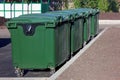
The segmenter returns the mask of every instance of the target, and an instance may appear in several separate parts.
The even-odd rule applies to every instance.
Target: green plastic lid
[[[85,16],[83,17],[89,17],[87,16],[91,15],[91,11],[83,8],[79,8],[81,9],[72,9],[72,11],[77,12],[78,14],[82,14],[81,13]]]
[[[75,12],[68,10],[64,10],[60,11],[56,11],[55,13],[59,14],[58,13],[65,15],[66,13],[66,15],[70,15],[71,16],[71,20],[72,19],[79,17],[79,16],[77,12]]]
[[[19,16],[20,17],[45,17],[50,18],[57,17],[55,18],[61,17],[61,20],[60,18],[61,22],[63,22],[69,20],[69,16],[67,16],[60,14],[50,13],[38,14],[40,13],[36,13],[34,14],[30,14]]]
[[[49,14],[55,15],[59,15],[63,17],[63,19],[70,20],[74,19],[73,18],[72,14],[67,13],[60,11],[53,11],[48,13],[51,13]]]
[[[87,11],[89,11],[91,15],[94,15],[100,12],[99,11],[98,9],[86,8],[80,8],[80,10]]]
[[[57,25],[57,24],[62,22],[62,17],[61,16],[52,16],[52,17],[48,17],[48,16],[39,16],[39,15],[29,16],[29,17],[25,17],[25,16],[22,17],[22,16],[11,19],[10,21],[7,22],[7,26],[8,26],[8,28],[11,28],[11,27],[16,27],[17,24],[28,24],[29,23],[29,24],[38,24],[39,23],[45,24],[45,27],[56,27],[55,25]],[[49,26],[48,24],[52,24]],[[28,15],[25,15],[28,16]],[[11,25],[13,25],[11,26]],[[37,16],[38,16],[38,17]],[[52,26],[51,26],[52,25]]]

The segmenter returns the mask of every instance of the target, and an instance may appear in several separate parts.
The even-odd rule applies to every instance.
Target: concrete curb
[[[109,25],[120,24],[120,20],[99,20],[99,24],[108,24]]]
[[[30,77],[32,78],[28,77],[26,78],[0,78],[0,80],[49,80],[46,78],[36,78]]]

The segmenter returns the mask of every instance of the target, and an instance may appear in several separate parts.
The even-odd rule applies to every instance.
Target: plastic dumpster
[[[41,14],[33,14],[23,15],[19,17],[31,17],[31,16],[35,17],[48,16],[50,17],[61,16],[66,20],[68,21],[66,23],[70,24],[68,25],[71,30],[71,23],[72,25],[71,21],[74,17],[73,16],[71,13],[68,13],[60,11],[52,11],[52,12]],[[72,37],[68,36],[69,37],[68,40],[72,42],[72,43],[73,45],[73,41],[71,41],[70,37],[71,38]],[[70,44],[69,47],[71,47],[71,43],[68,44]],[[73,51],[70,50],[70,52],[74,53],[73,52]],[[68,31],[71,32],[71,31],[72,30]],[[69,34],[71,34],[70,32]],[[73,22],[73,21],[72,20],[72,22]],[[77,45],[78,45],[78,44],[77,43]],[[73,49],[72,48],[72,50],[73,50]],[[71,55],[72,55],[73,54],[71,54]]]
[[[83,13],[79,13],[73,10],[65,10],[61,12],[65,13],[64,12],[68,14],[72,13],[73,17],[73,19],[71,21],[71,53],[73,53],[77,51],[81,48],[83,47],[83,24],[84,18],[83,20],[84,14]]]
[[[48,68],[52,70],[50,71],[54,71],[56,67],[65,62],[69,57],[70,56],[69,39],[68,39],[70,35],[70,29],[69,25],[65,19],[60,16],[54,16],[50,17],[46,16],[36,17],[30,16],[32,17],[19,17],[11,19],[7,24],[9,30],[11,34],[12,46],[12,53],[13,65],[14,65],[17,76],[23,76],[24,72],[24,70],[28,69],[44,69]]]
[[[77,13],[69,11],[55,11],[47,13],[44,14],[31,14],[27,15],[27,16],[28,17],[32,16],[36,16],[37,15],[37,18],[39,16],[40,18],[41,15],[44,16],[51,16],[49,17],[58,16],[63,16],[61,17],[68,19],[66,20],[71,20],[67,23],[72,24],[69,26],[71,29],[70,33],[71,31],[71,37],[69,36],[71,39],[69,39],[71,42],[71,53],[72,53],[76,51],[81,48],[81,41],[80,43],[81,39],[80,41],[81,37],[80,35],[82,34],[78,34],[82,31],[80,31],[81,29],[79,28],[81,28],[78,21],[75,22],[74,20],[77,20],[75,19],[79,17],[82,15],[78,16],[78,14]],[[26,16],[21,16],[24,17],[27,17]]]
[[[91,25],[90,29],[92,29],[90,30],[91,33],[90,32],[92,38],[98,34],[98,31],[99,31],[99,25],[98,25],[99,23],[98,23],[98,18],[99,18],[99,10],[98,9],[92,9],[92,8],[81,8],[85,10],[90,11],[91,12],[90,18],[89,18],[90,19],[90,23],[89,23]],[[91,18],[91,19],[90,18]]]
[[[24,15],[18,16],[21,17],[44,17],[42,16],[47,17],[45,16],[49,17],[53,17],[62,16],[63,19],[69,22],[72,18],[72,16],[70,15],[64,14],[64,15],[60,13],[55,13],[58,11],[52,11],[54,12],[45,13],[41,14],[37,13]]]
[[[92,21],[92,25],[93,29],[91,29],[91,34],[94,36],[92,37],[96,36],[99,32],[99,20],[98,22],[99,18],[99,10],[98,9],[94,9],[93,12]]]
[[[73,55],[73,53],[77,51],[81,48],[82,48],[82,33],[83,23],[82,25],[83,21],[83,14],[82,13],[80,14],[79,12],[79,14],[76,12],[69,10],[65,10],[61,11],[57,11],[51,12],[51,13],[59,15],[69,15],[70,19],[70,24],[71,24],[70,28],[70,32],[71,36],[70,35],[70,40],[71,44],[70,42],[71,46],[70,44],[71,50],[71,55]]]
[[[96,24],[95,25],[97,26],[95,30],[96,30],[96,35],[99,34],[99,16],[100,12],[97,8],[96,12],[97,11],[95,16],[96,16],[95,20],[96,18]]]
[[[86,44],[90,39],[91,33],[90,35],[91,31],[91,11],[89,10],[83,9],[85,8],[81,8],[80,9],[76,9],[72,10],[75,11],[79,13],[83,13],[84,15],[84,17],[83,28],[84,26],[83,31],[83,36],[84,34],[83,39],[83,44],[86,45]]]

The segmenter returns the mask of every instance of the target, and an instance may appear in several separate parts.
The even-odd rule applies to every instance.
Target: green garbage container
[[[95,17],[96,21],[96,24],[94,25],[98,26],[96,28],[96,35],[99,34],[99,16],[100,12],[97,8],[96,12],[96,16],[95,14],[96,18]]]
[[[99,19],[99,10],[97,9],[87,8],[83,8],[83,9],[91,12],[90,18],[91,17],[90,21],[91,29],[90,27],[91,31],[90,29],[91,34],[91,38],[92,38],[96,35],[98,34],[99,28],[98,17]]]
[[[44,13],[44,14],[39,14],[39,13],[38,14],[36,13],[36,14],[27,14],[27,15],[23,15],[19,17],[31,17],[32,15],[33,17],[41,17],[41,16],[55,17],[55,16],[62,16],[66,20],[66,23],[68,23],[69,28],[71,28],[71,20],[73,19],[73,16],[71,14],[68,14],[69,13],[61,12],[61,11],[52,11],[52,12]],[[72,41],[70,40],[71,37],[70,36],[68,36],[68,39],[69,41]],[[71,43],[69,43],[69,48],[70,48]],[[71,50],[70,51],[71,52]],[[72,51],[72,52],[74,52]],[[70,31],[69,31],[70,32]],[[70,33],[69,34],[70,34]],[[71,55],[70,56],[71,56]]]
[[[90,35],[89,33],[90,37],[89,35],[90,39],[94,36],[93,30],[94,32],[95,27],[91,24],[94,24],[93,15],[94,17],[93,13],[94,15],[93,9],[89,8],[84,8],[84,10],[86,10],[90,12],[89,19],[88,17],[89,21],[89,25],[90,29],[89,27]]]
[[[82,49],[82,31],[83,25],[82,27],[83,23],[82,25],[83,21],[83,14],[81,14],[83,13],[79,14],[76,12],[69,10],[64,10],[62,11],[57,11],[51,12],[51,13],[59,15],[69,15],[70,19],[70,25],[71,23],[70,30],[70,35],[71,33],[70,37],[70,40],[71,44],[70,42],[71,46],[70,44],[71,50],[71,55],[74,55],[72,54],[77,52],[75,51],[78,51],[81,47]]]
[[[79,13],[83,13],[84,15],[83,29],[83,36],[84,34],[83,39],[83,45],[87,45],[86,44],[90,39],[91,33],[90,35],[91,31],[90,32],[91,28],[91,11],[89,10],[83,9],[85,8],[81,8],[79,9],[75,9],[73,10]]]
[[[73,10],[65,10],[62,12],[72,13],[73,17],[75,18],[71,20],[71,53],[73,53],[77,51],[83,47],[83,25],[84,17],[84,13],[78,13],[77,11]]]
[[[48,16],[50,17],[61,16],[66,20],[68,21],[66,23],[70,24],[68,25],[71,30],[71,23],[72,25],[71,20],[73,23],[73,18],[74,18],[72,14],[70,13],[68,13],[60,11],[53,11],[51,12],[50,12],[42,14],[36,14],[38,13],[34,14],[30,14],[19,16],[22,17],[29,17],[34,16],[35,17]],[[68,36],[68,40],[72,42],[72,43],[73,45],[73,41],[71,41],[70,37],[71,39],[71,36]],[[70,44],[69,47],[71,47],[71,43],[68,44]],[[70,52],[74,53],[73,52],[73,51],[70,50]],[[69,55],[71,56],[73,54]],[[71,32],[70,30],[69,32]],[[77,43],[77,45],[78,45],[78,44]],[[73,49],[72,48],[72,50],[73,50]]]
[[[83,18],[83,14],[81,13],[82,14],[77,14],[80,16],[75,16],[74,19],[74,21],[72,21],[71,28],[71,53],[77,52],[79,50],[83,47],[83,32],[82,34],[83,28],[83,23],[84,19]],[[68,12],[72,12],[74,11],[70,11]]]
[[[40,17],[44,16],[47,17],[45,16],[49,17],[53,17],[62,16],[63,19],[69,22],[72,18],[73,17],[69,14],[70,15],[64,14],[64,15],[60,13],[57,13],[57,11],[53,11],[51,12],[46,13],[38,14],[40,13],[29,14],[18,16],[21,17]]]
[[[60,16],[54,16],[50,17],[46,16],[36,17],[30,16],[32,17],[19,17],[11,19],[7,24],[9,30],[11,34],[12,46],[12,54],[13,64],[17,73],[17,76],[22,76],[24,72],[24,70],[28,69],[44,69],[48,68],[54,71],[56,67],[60,65],[66,61],[69,57],[70,53],[69,42],[70,30],[69,23],[68,25],[67,20],[64,19]]]
[[[94,9],[93,12],[92,21],[92,25],[93,29],[91,29],[91,33],[93,36],[94,38],[99,32],[99,10],[98,9]]]
[[[55,11],[47,13],[44,13],[48,15],[49,13],[55,15],[59,15],[64,17],[68,17],[69,21],[70,19],[69,24],[72,24],[68,27],[70,27],[70,32],[71,36],[70,34],[70,39],[69,39],[71,43],[70,44],[71,50],[70,51],[72,56],[73,52],[75,52],[79,49],[81,48],[81,41],[80,43],[81,39],[80,41],[81,37],[80,35],[82,35],[77,32],[80,32],[81,28],[80,30],[81,27],[79,26],[79,22],[75,23],[74,20],[75,20],[80,16],[82,15],[79,15],[75,12],[63,10],[64,11]],[[77,24],[77,28],[76,26]],[[74,26],[74,27],[73,28],[73,26]]]

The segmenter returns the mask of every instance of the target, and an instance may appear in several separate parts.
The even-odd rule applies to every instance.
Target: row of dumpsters
[[[25,70],[32,70],[39,69],[41,70],[48,69],[52,72],[51,73],[55,72],[56,68],[57,67],[69,60],[70,60],[73,55],[78,53],[85,45],[99,33],[99,25],[98,21],[99,17],[99,11],[98,9],[84,8],[80,8],[78,9],[65,10],[59,11],[55,11],[44,13],[37,13],[22,15],[21,16],[10,19],[6,24],[11,34],[12,48],[12,58],[13,64],[15,68],[15,72],[17,75],[18,76],[23,76]]]

